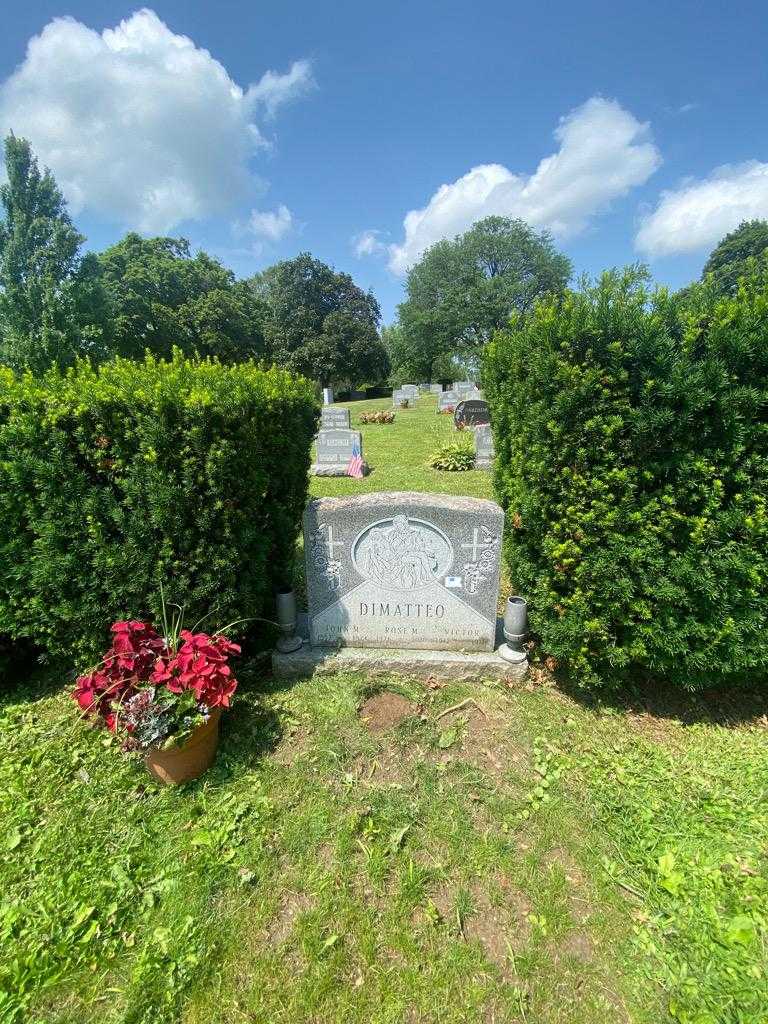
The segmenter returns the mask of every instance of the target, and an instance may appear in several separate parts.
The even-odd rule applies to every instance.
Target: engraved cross
[[[478,559],[480,550],[481,550],[487,546],[487,541],[480,540],[478,535],[479,531],[476,526],[473,531],[473,537],[471,543],[465,543],[461,545],[462,549],[471,549],[471,560],[475,563]]]
[[[326,545],[328,552],[329,561],[334,561],[334,548],[337,546],[344,546],[342,541],[333,541],[333,527],[328,525],[328,535],[326,541]]]

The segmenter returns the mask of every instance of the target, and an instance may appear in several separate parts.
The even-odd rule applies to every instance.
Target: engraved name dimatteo
[[[399,602],[359,601],[359,616],[386,618],[393,618],[400,617],[409,618],[442,619],[445,614],[445,605],[416,602]]]

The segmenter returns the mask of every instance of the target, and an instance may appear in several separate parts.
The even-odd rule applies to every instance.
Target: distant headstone
[[[438,395],[442,394],[443,390],[442,384],[438,383],[433,383],[429,385],[430,392],[433,394]]]
[[[403,384],[400,390],[401,390],[411,397],[411,398],[416,399],[419,397],[419,386],[416,384]]]
[[[474,382],[468,381],[462,381],[453,383],[453,390],[457,392],[458,394],[463,395],[469,392],[476,390],[476,386]]]
[[[419,394],[428,394],[430,391],[430,385],[427,383],[419,383]]]
[[[488,405],[484,400],[472,399],[466,399],[459,402],[456,406],[454,413],[454,424],[458,427],[472,427],[490,423],[490,413]]]
[[[482,424],[474,427],[475,445],[475,467],[478,469],[488,469],[492,468],[494,453],[493,437],[490,424]]]
[[[395,408],[402,407],[404,402],[408,402],[410,406],[414,400],[411,394],[402,389],[395,389],[392,394],[393,406]]]
[[[325,387],[323,390],[323,405],[330,405],[334,403],[334,398],[333,389],[329,387]]]
[[[348,409],[342,407],[330,406],[324,406],[321,410],[321,429],[332,429],[336,428],[345,429],[350,429],[350,414]]]
[[[459,395],[454,391],[443,391],[438,397],[438,401],[437,412],[444,412],[454,410],[459,401]]]
[[[348,498],[323,498],[310,502],[304,514],[304,537],[311,645],[316,646],[341,646],[464,651],[493,651],[496,627],[503,517],[501,507],[485,499],[400,492],[380,492]]]
[[[316,438],[316,460],[310,471],[317,476],[347,476],[347,468],[354,453],[355,443],[362,457],[362,440],[360,432],[356,430],[337,428],[321,429]]]

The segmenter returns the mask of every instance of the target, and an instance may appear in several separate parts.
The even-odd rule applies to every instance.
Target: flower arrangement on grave
[[[368,424],[376,424],[389,425],[395,423],[395,412],[388,410],[381,410],[379,411],[365,412],[360,415],[359,421],[361,425]]]
[[[112,644],[97,667],[77,678],[72,696],[86,716],[120,737],[122,751],[146,754],[149,769],[164,781],[184,781],[154,771],[152,758],[165,752],[184,752],[201,735],[209,737],[203,756],[204,766],[194,774],[186,773],[185,778],[195,777],[207,768],[215,755],[218,721],[222,709],[229,707],[238,684],[229,664],[230,656],[240,654],[240,646],[228,639],[221,630],[211,634],[183,628],[183,608],[168,621],[164,603],[163,608],[164,628],[162,636],[151,623],[135,620],[118,621],[112,624]]]
[[[455,411],[455,406],[452,405],[448,405],[441,408],[438,406],[438,414],[448,414],[453,415]]]

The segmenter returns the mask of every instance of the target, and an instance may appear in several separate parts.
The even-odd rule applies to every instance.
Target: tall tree
[[[0,221],[0,356],[6,364],[18,369],[28,367],[35,372],[43,372],[50,364],[67,365],[78,355],[104,356],[108,348],[105,309],[98,264],[94,256],[79,254],[84,239],[73,226],[63,197],[52,175],[47,169],[42,173],[27,141],[10,134],[4,142],[7,182],[0,187],[0,203],[3,215]]]
[[[703,269],[702,280],[712,275],[712,281],[717,291],[723,294],[732,295],[736,293],[739,279],[750,271],[750,261],[768,249],[768,221],[756,219],[751,221],[744,221],[736,229],[725,236],[711,253]]]
[[[475,223],[470,230],[452,240],[441,241],[430,247],[409,272],[406,285],[407,300],[399,306],[399,320],[413,346],[420,352],[427,375],[436,359],[485,345],[495,330],[507,325],[512,312],[529,312],[537,298],[548,293],[559,293],[565,288],[573,270],[569,259],[556,250],[547,232],[537,233],[522,221],[493,216]]]
[[[324,385],[376,383],[385,378],[389,371],[389,362],[378,333],[380,309],[375,297],[359,288],[349,275],[337,272],[308,253],[302,253],[294,259],[280,262],[252,279],[253,290],[266,304],[267,314],[264,326],[269,356],[275,362]]]
[[[217,357],[227,362],[264,357],[265,349],[261,324],[266,310],[245,281],[236,281],[232,273],[204,252],[192,257],[187,240],[161,237],[146,239],[132,232],[99,256],[112,319],[115,350],[122,356],[139,357],[148,349],[158,356],[168,356],[175,346],[190,354]]]

